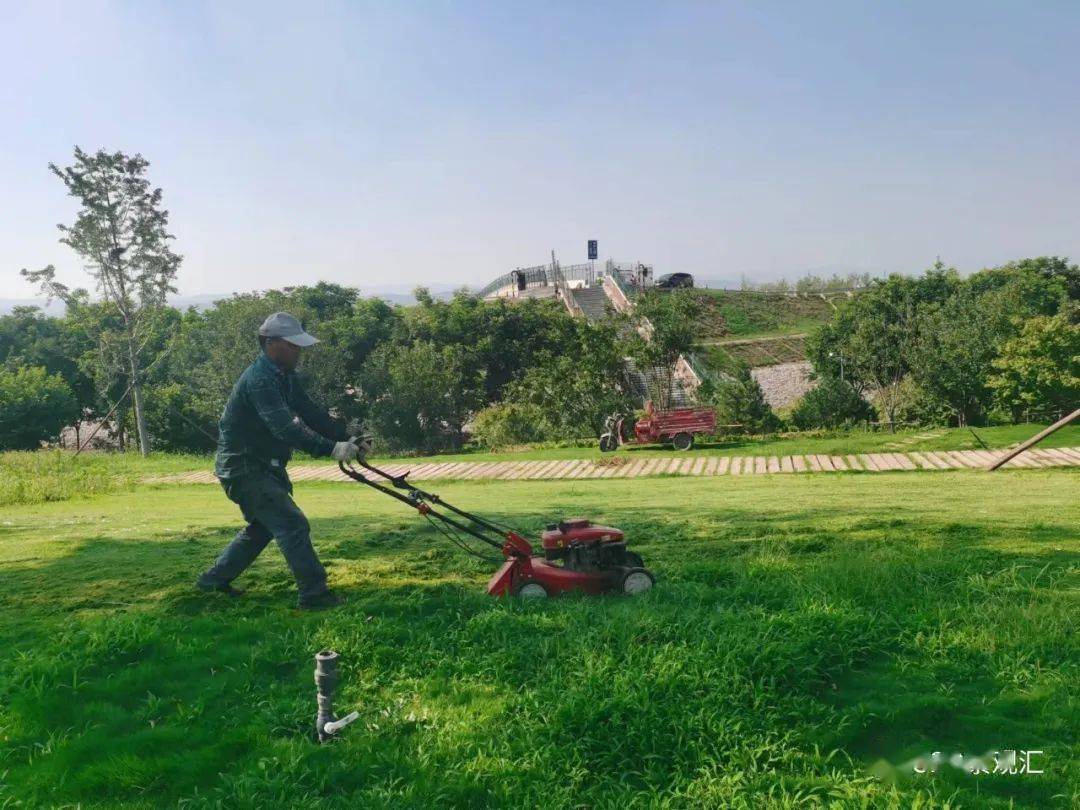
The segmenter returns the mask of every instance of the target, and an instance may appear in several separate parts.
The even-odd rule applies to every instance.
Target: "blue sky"
[[[80,281],[79,262],[57,239],[55,223],[71,221],[75,208],[46,164],[69,162],[73,145],[141,152],[151,161],[151,181],[163,187],[183,264],[178,285],[184,294],[216,293],[331,280],[371,289],[482,282],[515,266],[539,263],[554,249],[564,262],[583,261],[586,239],[598,238],[602,257],[655,262],[658,271],[685,270],[707,278],[791,278],[813,268],[918,272],[938,256],[966,271],[1028,255],[1057,254],[1080,259],[1080,3],[984,2],[920,3],[296,3],[0,3],[0,110],[0,297],[31,297],[17,269],[55,263],[67,280]]]

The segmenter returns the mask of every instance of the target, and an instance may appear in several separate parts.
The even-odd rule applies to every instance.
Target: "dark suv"
[[[694,288],[694,282],[693,277],[690,273],[677,272],[663,275],[656,279],[656,287],[667,289],[682,288]]]

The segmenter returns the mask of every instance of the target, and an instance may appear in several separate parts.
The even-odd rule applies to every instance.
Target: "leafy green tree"
[[[504,389],[504,401],[526,404],[543,413],[550,431],[544,437],[550,439],[564,439],[594,437],[601,433],[606,418],[613,413],[630,411],[632,404],[625,381],[623,348],[614,325],[609,323],[590,324],[583,319],[574,321],[578,332],[573,342],[568,343],[558,352],[544,351],[519,377]]]
[[[91,412],[97,401],[92,377],[86,373],[80,365],[80,358],[93,347],[82,331],[72,328],[71,322],[65,318],[46,317],[37,307],[17,307],[8,315],[0,316],[0,365],[12,370],[21,367],[41,366],[50,374],[58,374],[65,380],[75,396],[81,414]]]
[[[268,291],[266,297],[270,299],[279,298],[309,314],[313,322],[324,323],[336,318],[351,315],[359,299],[359,293],[357,289],[319,280],[314,286],[304,286],[286,287],[281,291]]]
[[[651,369],[654,373],[648,376],[649,395],[657,408],[662,410],[669,407],[677,362],[681,356],[690,352],[694,347],[698,333],[697,323],[701,315],[702,305],[700,298],[691,290],[677,290],[667,291],[653,288],[638,297],[628,323],[626,319],[619,320],[631,328],[624,327],[629,343],[630,355],[639,369]]]
[[[827,428],[832,429],[849,426],[872,419],[873,409],[851,384],[836,377],[823,377],[817,386],[812,389],[798,402],[791,414],[791,421],[798,429]]]
[[[1036,315],[1053,315],[1059,310],[1064,299],[1076,301],[1080,299],[1080,268],[1061,257],[1038,257],[1023,259],[980,271],[969,278],[968,283],[980,294],[1000,292],[1013,317],[1032,317]]]
[[[145,351],[147,325],[155,311],[164,307],[182,259],[168,246],[173,237],[167,230],[168,212],[161,207],[162,189],[152,189],[145,176],[149,163],[140,155],[130,156],[101,150],[91,155],[76,147],[74,165],[62,169],[51,163],[48,168],[63,182],[70,195],[79,201],[80,209],[73,226],[58,225],[64,235],[60,241],[73,249],[84,262],[102,298],[116,308],[122,325],[122,348],[129,376],[140,448],[144,455],[150,451],[150,439],[145,420],[141,368],[148,362]],[[37,271],[22,270],[23,276],[40,284],[45,293],[69,303],[75,293],[55,279],[55,268],[51,265]]]
[[[919,313],[915,340],[909,349],[908,355],[912,376],[921,389],[949,409],[959,426],[981,422],[990,403],[990,391],[987,386],[991,362],[996,354],[999,338],[1009,325],[1000,311],[987,306],[987,298],[978,296],[971,287],[965,287],[940,304],[929,306]]]
[[[78,417],[78,406],[70,387],[59,374],[49,374],[43,367],[22,367],[14,370],[0,370],[0,449],[30,450],[38,448],[42,442],[56,440],[64,427],[73,423]]]
[[[954,418],[953,411],[936,397],[931,395],[918,385],[910,374],[901,383],[894,402],[896,420],[901,423],[909,423],[923,425],[948,425]],[[871,404],[876,410],[875,392],[871,392]]]
[[[392,449],[420,449],[431,451],[460,446],[463,439],[463,427],[469,416],[481,403],[482,380],[468,374],[460,348],[453,346],[439,347],[431,341],[421,341],[411,345],[384,344],[373,352],[365,365],[365,397],[369,398],[369,422],[378,437]]]
[[[887,421],[894,425],[899,401],[901,383],[910,370],[911,351],[917,337],[916,318],[920,307],[947,300],[962,284],[959,274],[939,262],[920,278],[913,278],[894,274],[883,280],[873,280],[866,289],[840,305],[832,321],[815,330],[807,340],[807,354],[819,377],[843,377],[860,393],[875,391]]]
[[[175,452],[207,453],[215,449],[217,438],[217,428],[216,419],[204,412],[192,399],[190,389],[179,381],[153,387],[147,399],[146,414],[152,437],[154,449]]]
[[[490,403],[502,399],[504,387],[546,353],[562,351],[577,339],[577,320],[571,317],[562,305],[555,301],[529,300],[520,302],[484,301],[466,292],[458,292],[447,302],[422,297],[420,306],[408,310],[406,318],[409,340],[429,340],[439,345],[459,346],[468,373],[483,378],[484,401]]]
[[[413,296],[416,300],[419,307],[424,308],[432,308],[435,304],[435,300],[428,287],[423,286],[416,286],[413,291]]]
[[[314,347],[310,358],[304,362],[301,370],[314,395],[346,419],[366,419],[367,400],[363,395],[362,385],[365,363],[379,345],[407,342],[407,331],[404,326],[400,307],[391,306],[377,298],[359,299],[351,311],[315,325],[321,343]]]
[[[950,413],[960,426],[983,421],[991,405],[992,393],[989,383],[993,361],[1001,345],[1014,337],[1027,319],[1059,313],[1068,300],[1068,286],[1071,270],[1065,261],[1054,258],[1039,258],[1019,261],[975,273],[961,284],[946,300],[921,306],[917,320],[915,340],[909,351],[911,373],[920,390]]]
[[[1000,356],[992,360],[993,372],[987,382],[998,405],[1010,413],[1016,422],[1027,412],[1032,411],[1042,414],[1055,411],[1067,411],[1080,406],[1080,323],[1070,323],[1065,313],[1051,317],[1036,317],[1025,322],[1018,336],[1002,345]]]
[[[127,436],[137,434],[135,414],[128,395],[131,381],[125,329],[121,316],[112,304],[105,301],[91,302],[83,291],[69,297],[65,319],[65,328],[75,337],[82,352],[77,358],[78,367],[91,383],[93,390],[92,406],[83,411],[84,418],[103,418],[112,410],[113,414],[106,429],[122,448],[127,446]],[[142,356],[155,358],[140,369],[144,394],[157,385],[162,384],[168,375],[168,347],[172,346],[182,316],[175,308],[165,306],[146,313],[142,323]]]
[[[843,376],[861,393],[872,395],[884,417],[893,425],[900,409],[920,411],[927,419],[946,411],[960,426],[984,419],[991,401],[988,379],[999,345],[1015,336],[1024,319],[1058,313],[1075,294],[1080,270],[1056,256],[1020,260],[981,271],[965,279],[939,262],[918,279],[893,275],[884,281],[876,281],[839,308],[832,321],[815,331],[807,340],[807,354],[820,378]],[[905,394],[904,386],[908,375],[913,379]]]
[[[320,343],[305,351],[298,372],[313,397],[327,407],[337,408],[343,417],[356,417],[356,396],[347,392],[359,383],[360,367],[375,338],[366,332],[371,302],[360,302],[354,289],[321,282],[313,287],[302,286],[262,293],[238,294],[219,301],[202,312],[191,310],[184,314],[176,331],[176,341],[168,359],[167,381],[181,381],[188,389],[198,425],[216,424],[232,387],[242,372],[259,354],[257,330],[267,316],[277,311],[289,311],[320,339]],[[381,302],[373,302],[376,312],[389,309]],[[366,345],[358,360],[354,353]],[[378,335],[390,334],[389,327]]]
[[[718,425],[741,425],[746,432],[760,434],[771,433],[781,428],[782,422],[768,404],[761,386],[752,376],[748,367],[742,363],[736,363],[730,372],[717,380],[706,380],[699,389],[698,394],[702,402],[716,408]]]

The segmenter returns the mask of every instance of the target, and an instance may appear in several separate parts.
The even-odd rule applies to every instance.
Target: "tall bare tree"
[[[145,176],[149,163],[139,153],[131,157],[121,152],[109,153],[101,149],[92,155],[75,146],[73,165],[62,169],[50,163],[49,168],[65,185],[69,194],[81,203],[74,225],[57,225],[63,236],[60,241],[73,249],[82,259],[102,298],[116,307],[123,325],[121,350],[129,379],[141,453],[148,454],[150,446],[144,411],[141,372],[147,361],[144,355],[154,312],[164,306],[182,259],[168,245],[175,237],[167,231],[168,212],[161,207],[162,189],[152,188]],[[57,281],[53,264],[37,271],[21,270],[23,276],[39,284],[45,294],[69,303],[86,297],[82,290],[72,290]]]

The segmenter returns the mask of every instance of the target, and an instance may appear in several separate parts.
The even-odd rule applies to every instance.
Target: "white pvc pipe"
[[[324,732],[328,735],[334,734],[339,730],[359,718],[359,711],[354,711],[348,715],[335,721],[325,723],[324,728]]]

